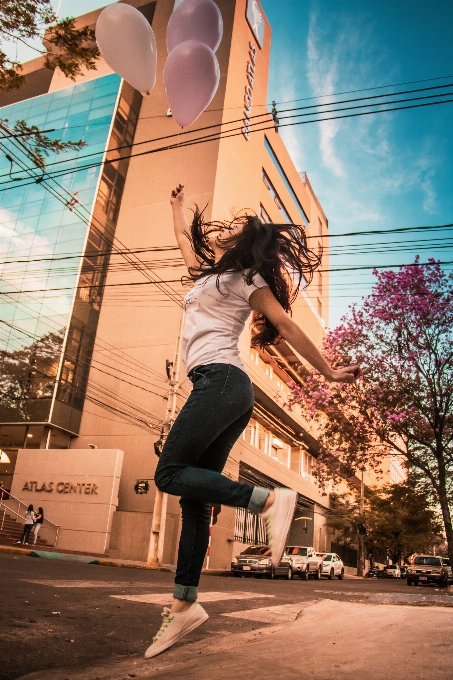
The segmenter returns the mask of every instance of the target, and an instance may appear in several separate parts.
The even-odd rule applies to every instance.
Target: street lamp
[[[306,533],[308,532],[307,521],[308,520],[313,521],[313,518],[306,516],[300,516],[302,517],[295,518],[295,520],[293,521],[305,520],[304,526],[303,529]]]

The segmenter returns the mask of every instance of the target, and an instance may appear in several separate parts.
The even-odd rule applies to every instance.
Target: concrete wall
[[[79,450],[76,455],[70,450],[21,449],[18,454],[11,490],[11,494],[27,505],[32,504],[36,510],[38,506],[43,507],[45,518],[60,526],[56,548],[77,551],[83,551],[103,554],[109,546],[112,520],[118,501],[118,491],[122,465],[123,452],[119,450]]]

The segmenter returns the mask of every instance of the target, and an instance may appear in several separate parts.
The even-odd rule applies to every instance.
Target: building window
[[[269,224],[273,223],[268,214],[262,205],[260,203],[260,217],[262,221],[263,222]]]
[[[264,136],[264,144],[267,151],[274,165],[290,195],[294,202],[295,206],[302,218],[305,225],[307,228],[310,224],[308,217],[303,208],[284,171],[266,136]]]
[[[263,182],[268,190],[283,219],[283,221],[291,225],[293,222],[290,217],[279,196],[277,193],[264,169],[262,171],[262,176]]]

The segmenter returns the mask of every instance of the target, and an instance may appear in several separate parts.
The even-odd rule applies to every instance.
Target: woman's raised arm
[[[170,202],[172,207],[174,228],[176,239],[185,263],[188,269],[200,266],[192,247],[189,235],[190,228],[184,210],[185,197],[184,190],[184,186],[180,184],[171,193]]]
[[[265,316],[277,329],[281,337],[330,382],[345,382],[352,383],[361,375],[360,366],[354,365],[332,369],[314,344],[302,330],[286,313],[268,286],[257,289],[252,294],[249,301],[252,309]]]

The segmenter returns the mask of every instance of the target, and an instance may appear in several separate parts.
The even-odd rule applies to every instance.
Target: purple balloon
[[[171,16],[167,28],[166,38],[168,54],[180,44],[189,40],[196,40],[206,44],[214,51],[216,51],[221,41],[223,30],[223,22],[221,12],[213,0],[184,0],[174,11]]]
[[[191,40],[179,45],[173,49],[167,58],[163,72],[163,81],[168,103],[174,118],[181,127],[185,127],[193,123],[211,102],[217,90],[220,77],[219,65],[215,54],[212,49],[202,42]]]

